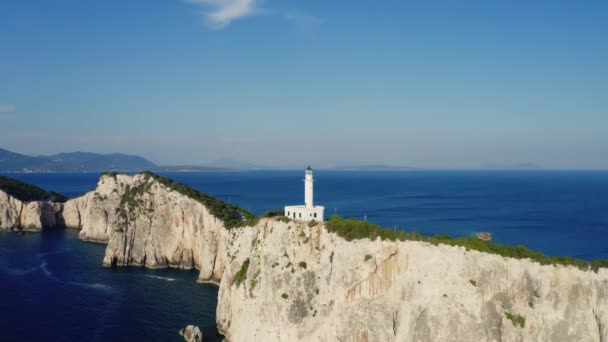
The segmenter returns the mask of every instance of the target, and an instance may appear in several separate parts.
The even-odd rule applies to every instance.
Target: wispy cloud
[[[11,104],[4,104],[0,103],[0,114],[7,114],[12,113],[14,112],[16,108],[15,105]]]
[[[284,17],[287,21],[291,23],[302,33],[309,36],[313,35],[318,27],[324,23],[324,19],[316,16],[304,13],[297,11],[289,11],[284,13]]]
[[[215,29],[223,29],[235,20],[262,13],[263,11],[258,6],[261,0],[185,0],[190,3],[204,7],[203,13],[205,20],[209,26]]]

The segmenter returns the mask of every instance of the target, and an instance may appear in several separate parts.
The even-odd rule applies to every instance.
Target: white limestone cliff
[[[571,267],[543,266],[535,262],[502,257],[445,245],[434,246],[427,243],[408,241],[401,242],[360,240],[349,242],[327,231],[322,224],[312,228],[302,224],[263,221],[256,227],[243,229],[232,234],[225,272],[220,285],[217,315],[218,327],[230,341],[547,341],[608,341],[608,271],[603,269],[596,273]],[[232,280],[247,257],[249,264],[246,280],[238,287]],[[523,327],[507,318],[507,313],[526,319]]]
[[[58,203],[37,201],[28,202],[24,202],[0,190],[0,230],[5,230],[17,228],[27,231],[39,231],[45,228],[52,228],[63,225],[61,218],[62,204]]]
[[[133,176],[125,175],[101,176],[97,188],[81,197],[66,202],[63,213],[66,226],[81,229],[79,237],[84,240],[100,242],[109,244],[103,262],[104,266],[144,266],[150,268],[158,268],[171,267],[187,269],[196,268],[200,270],[199,281],[219,281],[223,273],[223,263],[215,263],[217,255],[226,255],[224,243],[228,234],[221,221],[211,215],[203,205],[197,201],[167,188],[147,175],[140,174]]]
[[[199,280],[219,284],[217,325],[228,341],[578,341],[608,341],[608,270],[585,271],[572,267],[543,265],[529,260],[507,258],[451,246],[412,241],[347,241],[326,229],[323,223],[313,226],[274,219],[261,219],[255,226],[228,229],[199,202],[166,187],[149,176],[142,174],[134,176],[102,176],[95,191],[66,203],[62,213],[67,227],[81,227],[80,238],[108,244],[103,262],[104,266],[129,266],[195,268],[200,270]]]

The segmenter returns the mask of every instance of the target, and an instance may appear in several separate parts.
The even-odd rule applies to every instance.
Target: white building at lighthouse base
[[[304,205],[296,205],[294,206],[285,206],[285,216],[298,221],[303,221],[307,222],[313,220],[317,222],[324,222],[324,206],[317,206],[307,207]]]

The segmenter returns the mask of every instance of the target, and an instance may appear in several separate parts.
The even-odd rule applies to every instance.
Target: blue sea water
[[[336,213],[346,217],[366,218],[383,226],[435,235],[467,236],[479,231],[490,231],[498,243],[521,244],[550,255],[567,255],[585,259],[608,259],[608,172],[559,171],[436,171],[370,172],[320,171],[315,172],[315,202],[326,207],[326,216]],[[141,340],[152,341],[180,341],[176,331],[188,324],[198,324],[203,330],[206,342],[221,340],[214,323],[218,288],[195,283],[197,272],[173,270],[148,270],[137,268],[104,269],[100,266],[106,246],[78,241],[76,230],[62,229],[20,236],[13,233],[0,233],[0,328],[2,340],[103,341]],[[168,173],[164,175],[257,213],[303,202],[303,170],[208,173]],[[77,196],[95,187],[99,174],[13,174],[9,176],[72,196]]]

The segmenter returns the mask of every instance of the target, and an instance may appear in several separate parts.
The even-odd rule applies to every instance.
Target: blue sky
[[[218,159],[234,159],[278,166],[351,164],[389,164],[431,168],[475,168],[489,164],[509,165],[531,162],[547,168],[608,169],[608,1],[359,1],[149,0],[55,0],[51,1],[5,0],[0,2],[0,147],[28,154],[47,154],[65,151],[120,152],[138,154],[162,164],[203,164]]]

